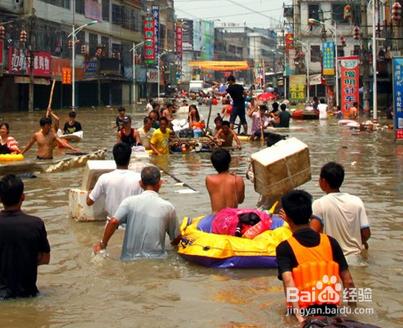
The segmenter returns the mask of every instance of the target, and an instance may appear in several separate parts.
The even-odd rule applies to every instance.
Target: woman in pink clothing
[[[0,154],[20,153],[21,152],[19,148],[18,149],[18,144],[14,137],[10,136],[9,135],[9,124],[5,122],[1,123],[0,124]]]

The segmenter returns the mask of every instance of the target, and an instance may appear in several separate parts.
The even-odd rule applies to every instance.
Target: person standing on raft
[[[225,208],[237,208],[239,204],[243,203],[245,196],[245,187],[243,178],[234,174],[229,172],[229,167],[231,160],[231,156],[228,150],[222,149],[216,149],[211,156],[211,161],[218,174],[207,176],[205,180],[206,187],[209,193],[211,204],[212,213],[215,213]]]
[[[284,195],[281,200],[284,213],[283,218],[288,223],[293,235],[287,240],[280,243],[276,249],[276,257],[278,264],[278,278],[283,281],[284,289],[288,305],[288,314],[294,314],[299,322],[303,322],[306,315],[322,315],[337,314],[337,307],[340,303],[341,281],[345,290],[354,289],[354,283],[340,245],[334,238],[317,232],[311,229],[309,222],[312,215],[312,196],[307,192],[300,190],[294,190]],[[319,298],[307,300],[306,295],[317,295],[322,290],[329,287],[333,289],[329,291],[334,295],[325,301]]]

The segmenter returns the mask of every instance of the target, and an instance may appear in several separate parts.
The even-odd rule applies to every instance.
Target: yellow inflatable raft
[[[24,156],[21,154],[0,154],[0,162],[16,161],[20,161],[24,160]]]
[[[182,237],[178,247],[178,252],[183,258],[207,267],[224,268],[273,268],[277,267],[275,250],[278,244],[292,236],[287,224],[282,221],[280,226],[272,230],[267,230],[253,239],[244,238],[226,235],[220,235],[201,231],[198,227],[199,223],[204,216],[192,219],[185,217],[180,227],[180,232]]]

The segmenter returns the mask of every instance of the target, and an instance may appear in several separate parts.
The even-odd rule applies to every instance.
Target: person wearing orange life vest
[[[283,281],[284,288],[288,305],[288,314],[294,314],[301,323],[307,315],[322,315],[337,314],[337,307],[340,303],[341,282],[346,290],[354,287],[353,279],[349,271],[347,263],[340,246],[335,239],[324,234],[320,234],[312,229],[309,224],[312,213],[312,196],[307,192],[300,190],[295,190],[284,195],[281,199],[283,210],[283,218],[288,223],[293,235],[287,240],[279,244],[276,249],[276,257],[278,264],[279,279]],[[319,292],[327,292],[330,288],[331,298]]]

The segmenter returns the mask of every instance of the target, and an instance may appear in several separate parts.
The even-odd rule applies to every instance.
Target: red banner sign
[[[287,50],[295,48],[294,47],[294,34],[292,33],[286,33],[285,36],[285,47]]]
[[[347,117],[351,108],[355,102],[359,103],[359,82],[360,77],[359,66],[360,62],[358,56],[351,56],[347,57],[339,57],[338,59],[340,62],[341,72],[340,76],[341,82],[341,108],[343,116]]]
[[[147,16],[144,20],[144,58],[147,63],[152,63],[154,62],[156,58],[155,47],[155,27],[154,18],[151,16]]]
[[[26,75],[30,75],[31,65],[31,57],[29,51],[27,50],[13,48],[9,48],[8,57],[8,74]],[[51,74],[51,54],[47,52],[40,51],[34,52],[33,63],[33,76],[40,76],[49,77]]]
[[[179,22],[177,22],[176,25],[176,51],[178,58],[182,59],[183,47],[183,33],[182,24]]]

